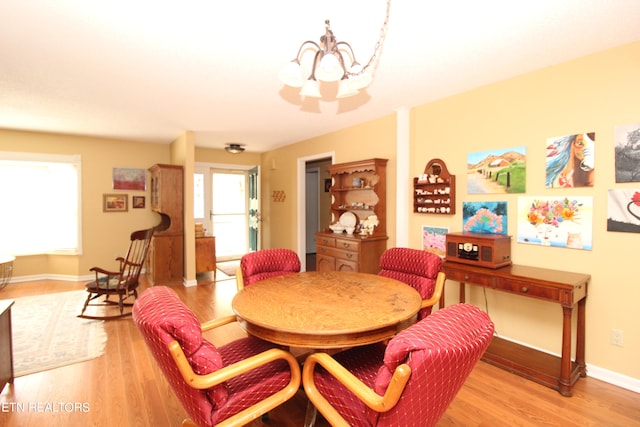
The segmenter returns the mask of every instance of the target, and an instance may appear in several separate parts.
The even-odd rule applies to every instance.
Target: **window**
[[[2,200],[0,211],[0,253],[14,255],[28,255],[50,253],[77,254],[81,253],[80,192],[81,161],[79,155],[60,155],[8,152],[0,152],[0,193]]]

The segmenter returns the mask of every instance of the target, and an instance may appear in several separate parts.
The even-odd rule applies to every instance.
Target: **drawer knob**
[[[327,239],[323,239],[322,242],[323,244],[327,244],[328,242],[328,240]]]
[[[352,253],[348,253],[347,256],[347,258],[352,258],[353,256],[353,254]]]
[[[464,278],[465,281],[468,281],[469,280],[469,276],[467,275],[465,275]]]
[[[343,247],[345,248],[349,248],[350,246],[350,244],[348,243],[343,243]]]
[[[322,252],[326,252],[326,249],[321,247],[320,250]]]
[[[524,293],[528,292],[528,288],[525,286],[524,285],[521,289],[522,292]]]

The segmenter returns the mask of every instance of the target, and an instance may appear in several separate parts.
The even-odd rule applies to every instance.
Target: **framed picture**
[[[463,202],[463,232],[495,234],[507,234],[508,229],[507,208],[507,202],[502,202],[487,201],[483,202]]]
[[[518,200],[517,217],[517,242],[552,247],[557,247],[588,250],[592,250],[593,196],[574,196],[556,197],[542,196],[538,197],[528,196],[520,196]]]
[[[450,232],[448,227],[439,227],[426,225],[422,225],[422,244],[423,250],[434,253],[442,258],[444,258],[446,254],[446,248],[445,246],[446,234]]]
[[[145,208],[145,196],[132,196],[132,208],[136,209],[141,208]]]
[[[146,191],[146,173],[145,169],[127,168],[113,168],[113,190],[135,190]]]
[[[103,194],[103,212],[128,212],[128,204],[127,202],[128,198],[128,194]]]

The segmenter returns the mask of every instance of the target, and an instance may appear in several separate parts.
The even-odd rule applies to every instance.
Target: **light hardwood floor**
[[[144,426],[155,427],[180,425],[185,413],[150,356],[138,332],[130,318],[105,322],[108,339],[105,354],[99,358],[57,369],[16,378],[14,384],[6,387],[0,395],[0,427],[49,426],[89,426],[112,427]],[[575,387],[574,396],[567,398],[554,391],[480,361],[438,425],[447,426],[625,426],[640,425],[640,395],[588,377],[579,380]],[[198,287],[188,288],[177,286],[173,288],[202,321],[231,313],[230,302],[235,292],[235,280],[210,283],[206,274]],[[0,291],[0,300],[42,293],[83,289],[83,284],[55,281],[40,281],[12,284]],[[301,391],[296,398],[273,411],[268,422],[255,421],[249,426],[302,426],[306,404],[304,395]],[[206,335],[213,342],[219,344],[244,335],[238,325],[229,325],[224,332]],[[325,420],[319,420],[318,427],[327,427]],[[142,290],[148,286],[143,280]]]

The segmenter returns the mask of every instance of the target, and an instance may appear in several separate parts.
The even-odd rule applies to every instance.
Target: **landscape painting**
[[[593,200],[592,196],[573,196],[555,197],[541,196],[537,197],[522,196],[518,197],[517,215],[517,242],[544,246],[592,250],[592,232]]]
[[[626,182],[640,182],[640,122],[628,125],[615,126],[615,179],[617,183]]]
[[[466,232],[496,234],[507,234],[508,227],[507,214],[507,202],[501,202],[486,201],[484,202],[463,202],[463,231]]]
[[[608,191],[608,204],[607,231],[640,233],[640,189],[613,189]]]
[[[501,194],[526,193],[526,147],[515,147],[481,152],[469,153],[467,159],[467,190],[469,194],[480,194],[497,193]]]
[[[546,172],[545,184],[547,188],[593,187],[595,176],[595,133],[584,133],[557,137],[548,138],[546,142]]]

